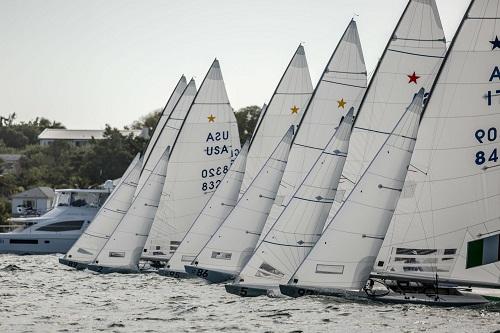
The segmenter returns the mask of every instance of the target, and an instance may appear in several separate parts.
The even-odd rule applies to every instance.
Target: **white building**
[[[40,145],[48,145],[55,141],[65,141],[75,145],[76,146],[80,146],[88,143],[92,139],[99,140],[104,139],[105,130],[83,130],[61,129],[56,129],[46,128],[38,137]],[[127,136],[130,134],[148,139],[149,137],[148,129],[145,128],[141,130],[120,130],[120,134]]]
[[[42,214],[49,210],[52,206],[55,195],[54,189],[47,187],[38,187],[16,194],[12,195],[12,200],[11,204],[12,208],[12,214],[17,215],[24,214],[28,212],[39,214]]]

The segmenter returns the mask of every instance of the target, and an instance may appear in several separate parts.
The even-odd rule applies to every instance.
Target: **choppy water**
[[[243,298],[227,294],[222,285],[209,285],[197,280],[176,280],[154,274],[124,275],[115,274],[100,275],[86,271],[76,271],[59,264],[56,256],[26,256],[0,255],[0,332],[79,332],[102,331],[125,332],[190,332],[194,331],[229,332],[371,332],[375,331],[394,332],[420,332],[424,331],[455,332],[493,332],[500,329],[500,306],[470,308],[442,309],[423,306],[383,305],[376,303],[353,303],[326,297],[306,297],[298,299],[261,297],[255,298]]]

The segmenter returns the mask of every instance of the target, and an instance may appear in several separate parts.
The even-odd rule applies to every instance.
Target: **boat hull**
[[[79,235],[70,235],[58,236],[51,234],[38,234],[6,233],[4,234],[0,234],[0,254],[4,254],[8,253],[26,255],[35,255],[61,253],[65,254],[77,240]]]
[[[264,286],[252,285],[248,285],[236,283],[237,284],[226,284],[225,286],[226,292],[239,296],[244,297],[250,297],[267,296],[269,293],[269,289]]]
[[[83,270],[87,268],[88,264],[89,263],[86,263],[70,260],[63,258],[59,258],[59,263],[65,265],[69,267],[74,268],[77,270]]]
[[[194,277],[198,277],[206,280],[212,283],[220,283],[232,280],[236,277],[237,274],[232,272],[227,272],[210,269],[202,268],[204,267],[185,265],[185,269],[188,274]]]
[[[185,271],[172,270],[168,269],[160,269],[156,272],[160,275],[173,278],[182,279],[190,278],[194,278],[195,277],[189,274]]]
[[[124,267],[110,267],[91,264],[86,267],[90,270],[98,273],[105,274],[117,273],[124,274],[135,274],[140,273],[139,269],[135,269]]]

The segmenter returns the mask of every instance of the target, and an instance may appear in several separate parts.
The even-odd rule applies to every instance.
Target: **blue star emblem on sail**
[[[499,36],[495,36],[495,39],[491,41],[489,41],[492,45],[492,50],[497,49],[495,48],[499,48],[500,50],[500,41],[498,37]]]

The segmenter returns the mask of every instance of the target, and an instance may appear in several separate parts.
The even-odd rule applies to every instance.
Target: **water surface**
[[[77,271],[59,264],[56,256],[28,256],[0,255],[0,332],[196,332],[200,331],[219,332],[419,332],[427,331],[444,332],[493,332],[500,329],[500,305],[466,308],[435,308],[424,306],[384,305],[373,302],[355,303],[328,297],[304,297],[299,299],[262,297],[254,298],[242,298],[226,293],[223,285],[209,285],[199,280],[177,280],[153,274],[122,275],[118,274],[101,275],[87,271]]]

